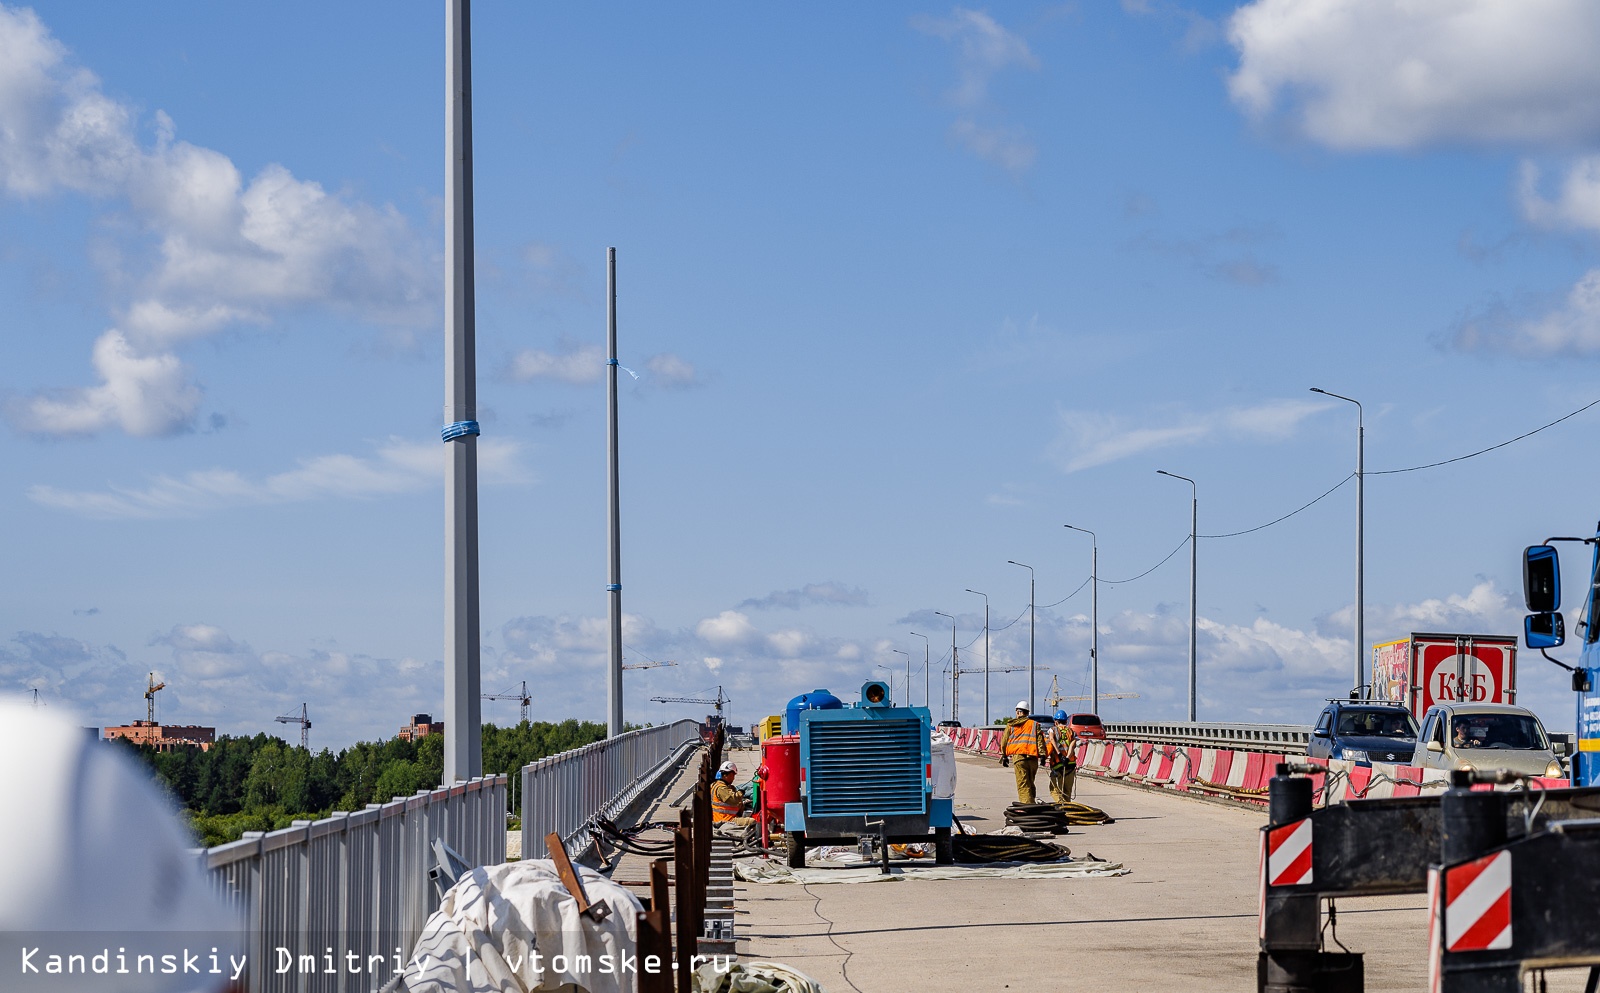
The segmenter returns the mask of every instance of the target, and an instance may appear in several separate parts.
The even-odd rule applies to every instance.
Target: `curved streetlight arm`
[[[1091,684],[1090,688],[1091,708],[1096,714],[1099,709],[1098,672],[1098,582],[1097,574],[1098,542],[1095,531],[1064,523],[1065,528],[1087,534],[1091,537],[1091,643],[1090,654]]]
[[[1036,691],[1035,666],[1035,635],[1036,631],[1035,612],[1036,597],[1035,592],[1035,572],[1032,566],[1013,560],[1006,560],[1011,564],[1028,570],[1030,574],[1030,589],[1029,612],[1030,619],[1029,682],[1028,697],[1029,713],[1034,712]]]
[[[1158,474],[1190,483],[1192,491],[1190,549],[1190,603],[1188,659],[1188,721],[1192,723],[1197,720],[1197,596],[1198,488],[1195,480],[1172,472],[1157,469]]]
[[[1364,408],[1358,400],[1315,387],[1310,387],[1312,392],[1354,404],[1358,410],[1358,438],[1356,472],[1357,490],[1356,494],[1357,512],[1357,546],[1353,681],[1356,688],[1362,686],[1365,661],[1364,603]]]

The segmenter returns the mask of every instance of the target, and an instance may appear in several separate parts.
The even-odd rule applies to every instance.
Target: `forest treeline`
[[[250,737],[221,736],[209,750],[186,748],[163,752],[122,742],[152,768],[160,783],[183,808],[202,844],[211,846],[238,839],[245,830],[269,831],[289,826],[293,820],[324,818],[334,811],[353,811],[440,784],[443,766],[443,736],[428,736],[412,741],[361,742],[335,753],[326,749],[315,753],[263,733]],[[513,773],[529,762],[606,738],[605,724],[568,720],[560,723],[536,722],[502,728],[488,723],[481,729],[484,774]]]

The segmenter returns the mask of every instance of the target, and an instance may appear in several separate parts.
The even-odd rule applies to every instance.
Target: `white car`
[[[1564,779],[1565,773],[1537,716],[1525,708],[1508,704],[1436,704],[1424,716],[1411,764],[1418,767],[1449,770],[1463,767],[1483,770],[1504,769],[1527,775]]]

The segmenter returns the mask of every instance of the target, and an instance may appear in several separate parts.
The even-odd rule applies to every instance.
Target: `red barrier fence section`
[[[1256,807],[1265,807],[1269,782],[1281,761],[1311,762],[1328,770],[1312,776],[1315,801],[1320,805],[1354,799],[1414,796],[1442,792],[1448,784],[1446,771],[1380,762],[1367,766],[1340,760],[1309,759],[1305,756],[1269,752],[1118,740],[1080,740],[1077,747],[1079,774],[1195,794]],[[981,728],[945,728],[960,750],[999,758],[1001,731]],[[1540,778],[1532,781],[1545,789],[1569,786],[1568,780]]]

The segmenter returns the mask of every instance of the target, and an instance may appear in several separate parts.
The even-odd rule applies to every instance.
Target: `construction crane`
[[[1059,690],[1057,678],[1052,676],[1050,694],[1046,699],[1047,704],[1053,708],[1065,701],[1078,701],[1092,699],[1090,694],[1062,695]],[[1113,693],[1099,693],[1099,699],[1135,699],[1141,696],[1136,692],[1115,692]]]
[[[155,694],[166,687],[165,681],[157,683],[154,678],[154,673],[150,671],[148,679],[147,688],[144,694],[147,704],[147,723],[155,724]]]
[[[717,716],[720,723],[724,705],[731,703],[731,699],[724,696],[723,688],[719,685],[714,699],[689,698],[685,697],[669,697],[659,696],[650,698],[651,702],[697,704],[715,707]]]
[[[308,734],[312,724],[308,717],[307,704],[302,702],[302,711],[297,715],[280,716],[274,719],[277,723],[292,724],[298,724],[301,729],[301,736],[300,747],[309,751]]]
[[[492,701],[507,700],[516,700],[520,702],[520,723],[529,723],[531,711],[531,698],[528,694],[526,680],[520,682],[520,692],[513,692],[509,690],[500,694],[483,694],[483,699]]]

